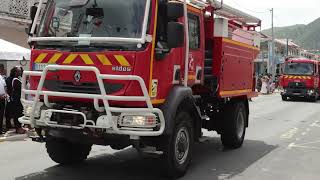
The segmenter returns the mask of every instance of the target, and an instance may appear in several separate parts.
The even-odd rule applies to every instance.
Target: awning
[[[29,49],[23,47],[10,42],[6,41],[2,39],[0,39],[0,60],[13,61],[21,60],[25,59],[26,60],[30,60],[30,56],[31,52]]]

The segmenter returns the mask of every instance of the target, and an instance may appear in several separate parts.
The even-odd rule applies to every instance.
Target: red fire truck
[[[319,73],[320,64],[319,61],[302,58],[295,58],[291,57],[286,59],[284,66],[283,74],[281,77],[280,84],[282,88],[281,97],[282,95],[282,100],[286,101],[289,98],[303,97],[314,102],[316,102],[319,97],[320,90],[319,81],[320,76]]]
[[[24,116],[19,119],[22,124],[31,124],[39,134],[40,140],[45,139],[48,154],[56,163],[65,164],[79,162],[86,159],[93,144],[110,146],[115,149],[123,149],[131,145],[142,153],[153,153],[160,154],[165,163],[164,167],[171,176],[182,176],[189,166],[194,142],[198,142],[203,137],[202,128],[219,132],[222,143],[226,148],[238,148],[242,146],[248,125],[249,111],[248,98],[255,96],[253,62],[259,52],[259,37],[254,29],[262,24],[259,19],[216,1],[189,1],[145,0],[46,0],[40,0],[39,4],[31,8],[31,18],[34,22],[30,27],[29,42],[32,47],[31,64],[31,71],[23,72],[22,101],[24,108]],[[26,86],[27,79],[30,85]]]

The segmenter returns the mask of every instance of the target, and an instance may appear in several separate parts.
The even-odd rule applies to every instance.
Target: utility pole
[[[287,37],[286,42],[286,55],[288,58],[289,54],[289,39]]]
[[[271,15],[272,29],[272,43],[271,52],[272,50],[271,55],[271,66],[272,64],[271,68],[272,80],[275,80],[275,74],[276,70],[274,69],[276,69],[275,58],[275,44],[274,29],[274,10],[272,7],[271,11]]]

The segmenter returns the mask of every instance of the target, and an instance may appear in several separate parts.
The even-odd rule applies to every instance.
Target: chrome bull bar
[[[101,74],[99,70],[95,67],[89,66],[75,66],[53,65],[49,65],[44,68],[43,72],[25,71],[22,78],[22,86],[21,101],[23,105],[32,104],[32,109],[29,117],[25,116],[19,118],[19,121],[24,124],[29,124],[33,127],[42,126],[46,126],[60,128],[82,129],[87,127],[92,128],[106,129],[106,133],[118,134],[122,134],[136,136],[158,136],[163,133],[165,126],[165,122],[163,112],[159,109],[153,107],[149,94],[144,81],[141,77],[132,75],[117,75]],[[44,91],[42,90],[48,71],[57,71],[58,70],[83,71],[90,71],[95,73],[101,94],[72,93],[68,92]],[[49,96],[74,98],[93,99],[95,111],[107,113],[100,120],[105,121],[102,126],[97,124],[93,121],[87,119],[84,113],[73,110],[60,110],[52,109],[53,105],[49,101]],[[112,116],[113,113],[129,114],[135,114],[139,115],[144,114],[156,114],[159,120],[159,130],[132,128],[118,128],[118,121],[121,116]],[[121,96],[107,95],[103,81],[104,80],[113,80],[136,81],[139,83],[143,96]],[[75,114],[83,116],[84,120],[84,124],[77,126],[60,125],[56,124],[46,117],[50,112]],[[129,108],[111,107],[108,101],[139,102],[146,102],[147,108]],[[27,79],[30,76],[40,76],[40,80],[36,90],[32,90],[26,89]],[[40,119],[35,119],[35,114],[40,102],[40,95],[44,98],[43,102],[49,109],[38,112],[40,115]],[[26,95],[33,95],[33,101],[28,100]],[[99,104],[99,100],[103,102],[103,108]]]

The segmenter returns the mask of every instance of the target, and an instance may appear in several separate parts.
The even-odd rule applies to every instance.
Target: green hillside
[[[291,39],[296,43],[306,49],[320,49],[320,18],[307,25],[296,25],[284,27],[276,27],[275,30],[275,37],[280,39],[284,39],[287,38]],[[271,35],[271,29],[268,29],[263,31],[262,32],[268,35]]]

